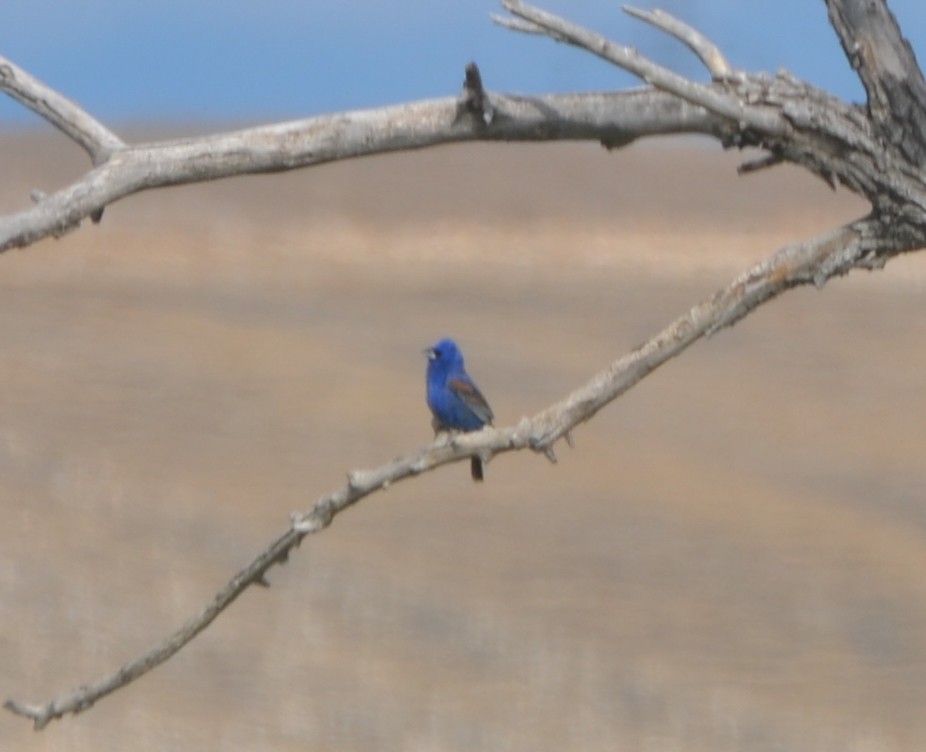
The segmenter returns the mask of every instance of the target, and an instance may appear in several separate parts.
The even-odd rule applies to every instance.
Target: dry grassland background
[[[814,289],[795,290],[662,368],[575,434],[576,450],[561,447],[557,466],[527,454],[497,458],[480,487],[470,483],[466,464],[454,465],[366,500],[271,573],[272,588],[252,590],[174,660],[85,713],[35,734],[24,720],[0,714],[0,748],[14,750],[790,750],[910,750],[926,748],[926,438],[924,262],[914,256]],[[782,244],[858,216],[865,208],[851,196],[786,167],[738,179],[737,156],[698,142],[658,141],[610,154],[593,145],[455,147],[145,194],[109,207],[103,223],[0,259],[0,696],[39,702],[111,671],[178,627],[316,497],[342,484],[346,470],[378,464],[430,440],[420,349],[443,335],[454,335],[503,426],[545,407]],[[58,136],[21,133],[0,136],[0,212],[25,207],[30,189],[52,190],[84,169],[82,155]]]

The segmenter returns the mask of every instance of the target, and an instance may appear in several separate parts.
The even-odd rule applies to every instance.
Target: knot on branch
[[[333,515],[330,509],[325,504],[318,504],[308,513],[295,512],[291,514],[291,525],[293,532],[303,536],[317,532],[327,527],[333,519]]]
[[[483,86],[480,72],[475,62],[470,62],[466,67],[463,88],[458,105],[458,113],[457,120],[464,113],[472,117],[478,127],[484,127],[490,125],[494,118],[494,109]]]

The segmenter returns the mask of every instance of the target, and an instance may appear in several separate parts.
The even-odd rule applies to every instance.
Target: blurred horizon
[[[562,91],[614,89],[638,85],[639,81],[588,53],[497,27],[488,16],[503,10],[495,0],[440,6],[415,0],[387,6],[363,0],[331,4],[278,0],[270,4],[201,2],[192,4],[171,0],[154,5],[103,0],[71,5],[51,4],[46,0],[7,0],[0,35],[0,53],[113,126],[153,123],[278,120],[456,94],[467,62],[476,60],[490,89],[531,94]],[[746,9],[731,0],[695,2],[645,0],[634,4],[644,8],[661,7],[701,30],[716,42],[737,68],[773,72],[783,68],[845,99],[859,101],[864,94],[830,27],[824,2],[753,0]],[[685,75],[703,79],[706,72],[682,44],[619,11],[618,5],[602,0],[548,0],[536,4],[620,42]],[[889,4],[915,51],[926,47],[926,4],[911,0],[897,0]],[[7,97],[0,97],[0,127],[24,128],[39,122],[38,117]]]

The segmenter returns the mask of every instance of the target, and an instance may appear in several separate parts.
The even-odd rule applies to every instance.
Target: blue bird
[[[427,403],[433,415],[432,426],[436,433],[442,431],[476,431],[491,424],[494,416],[485,398],[465,370],[463,355],[453,340],[446,337],[424,351],[428,358],[427,373]],[[471,459],[471,473],[474,481],[483,481],[482,460],[474,455]]]

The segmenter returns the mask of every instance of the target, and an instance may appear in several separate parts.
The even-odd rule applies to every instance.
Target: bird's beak
[[[435,358],[436,354],[433,347],[427,347],[422,352],[429,360],[433,360]]]

